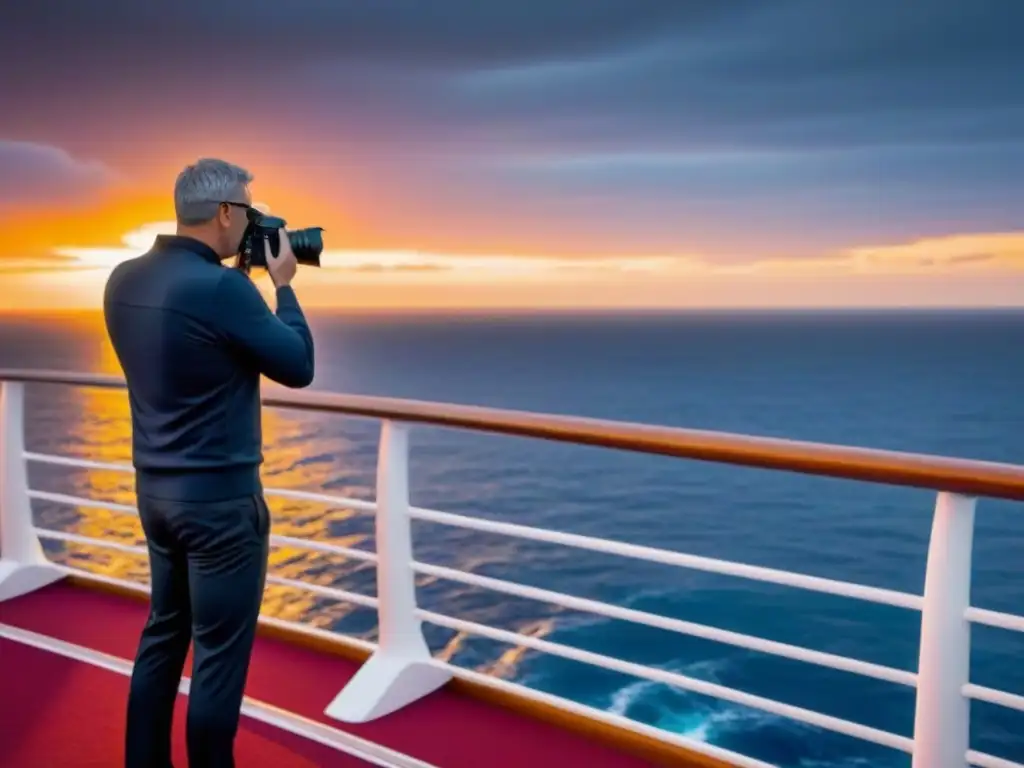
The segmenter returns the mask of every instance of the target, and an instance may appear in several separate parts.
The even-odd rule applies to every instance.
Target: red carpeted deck
[[[5,674],[4,703],[0,707],[0,763],[6,768],[80,767],[112,768],[120,763],[123,735],[124,707],[129,679],[123,675],[0,637],[0,669]],[[236,744],[237,765],[259,768],[315,768],[319,766],[362,767],[370,764],[312,741],[243,716]],[[179,696],[174,747],[175,765],[186,765],[184,735],[185,699]]]
[[[333,721],[323,715],[324,708],[358,668],[350,661],[260,636],[256,644],[246,692],[248,696],[361,737],[441,768],[534,768],[580,766],[591,768],[637,768],[650,765],[635,757],[596,744],[582,736],[445,689],[372,723],[353,725]],[[113,766],[121,761],[127,676],[0,638],[0,670],[5,695],[0,700],[0,765],[10,768]],[[130,660],[148,610],[145,602],[60,583],[0,605],[0,622]],[[243,718],[236,751],[239,766],[290,768],[301,766],[362,766],[368,763],[254,720]],[[175,747],[180,766],[184,764],[184,708],[179,699]]]

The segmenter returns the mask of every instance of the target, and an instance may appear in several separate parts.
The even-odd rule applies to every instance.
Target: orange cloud
[[[847,257],[861,271],[908,271],[940,269],[1001,269],[1017,271],[1024,268],[1024,232],[988,233],[964,234],[941,237],[924,238],[910,243],[856,248],[848,252]]]
[[[322,256],[323,273],[350,272],[370,275],[389,273],[457,274],[465,278],[477,277],[485,279],[551,277],[563,273],[646,273],[681,267],[689,260],[677,257],[561,258],[526,257],[494,255],[446,255],[407,250],[357,250],[327,249]],[[122,261],[140,255],[150,248],[157,235],[174,233],[174,221],[157,221],[134,229],[121,236],[121,245],[109,247],[60,245],[52,249],[52,254],[60,260],[53,269],[90,269],[109,270]],[[45,260],[39,267],[46,268]]]
[[[699,253],[580,257],[572,256],[524,256],[497,253],[451,254],[405,249],[328,249],[323,256],[324,269],[302,269],[299,282],[305,306],[363,308],[556,307],[855,306],[1018,306],[1024,293],[1024,232],[996,232],[925,238],[912,242],[863,246],[813,258],[762,258],[724,263]],[[131,206],[114,207],[109,217],[85,211],[47,220],[38,212],[41,230],[65,245],[45,247],[42,237],[19,255],[0,259],[0,271],[4,276],[0,307],[97,307],[106,277],[113,265],[147,251],[157,234],[174,232],[174,223],[166,219],[166,199],[135,199]],[[110,236],[111,225],[150,210],[165,214],[141,226],[127,226]],[[266,278],[257,274],[257,285],[269,296],[272,292]],[[103,212],[105,203],[89,210]]]
[[[970,234],[928,238],[908,243],[861,247],[816,258],[767,258],[724,264],[700,255],[662,255],[606,257],[543,257],[487,254],[473,255],[449,255],[407,250],[360,250],[326,249],[322,257],[323,273],[344,272],[371,276],[391,273],[418,274],[444,280],[523,280],[621,276],[701,277],[732,279],[746,275],[762,277],[824,276],[848,274],[899,275],[927,272],[932,274],[965,270],[1016,271],[1024,270],[1024,232]],[[174,221],[149,222],[122,235],[120,247],[58,246],[50,252],[60,261],[52,264],[52,269],[109,269],[121,261],[145,252],[158,234],[174,232]],[[42,261],[37,268],[44,269],[47,265]]]

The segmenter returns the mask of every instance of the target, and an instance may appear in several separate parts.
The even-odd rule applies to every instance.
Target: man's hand
[[[281,228],[279,232],[279,253],[277,257],[272,256],[269,242],[264,239],[264,249],[268,272],[276,288],[289,286],[297,271],[297,262],[285,229]]]

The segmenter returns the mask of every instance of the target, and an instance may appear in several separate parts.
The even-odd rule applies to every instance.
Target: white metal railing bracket
[[[393,712],[440,688],[452,678],[451,672],[434,664],[417,615],[411,534],[408,469],[409,459],[408,426],[386,420],[382,425],[377,476],[376,532],[379,645],[373,654],[324,711],[328,716],[346,722],[366,722]]]
[[[0,602],[23,595],[60,580],[65,574],[47,559],[33,524],[31,504],[28,494],[28,483],[26,461],[24,455],[24,385],[19,382],[0,382]]]

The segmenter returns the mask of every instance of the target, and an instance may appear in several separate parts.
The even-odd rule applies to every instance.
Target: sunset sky
[[[347,308],[500,307],[1008,306],[1024,304],[1024,7],[1020,0],[929,0],[923,4],[873,0],[516,0],[273,0],[179,0],[173,4],[96,0],[87,3],[13,2],[0,27],[0,309],[96,307],[110,265],[145,251],[157,232],[173,231],[172,185],[180,167],[203,156],[223,157],[254,172],[253,195],[295,227],[323,225],[328,250],[323,271],[305,269],[295,284],[305,305]]]

